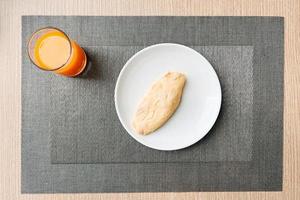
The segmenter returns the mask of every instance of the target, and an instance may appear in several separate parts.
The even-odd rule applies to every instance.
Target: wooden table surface
[[[45,200],[76,199],[90,200],[97,199],[155,199],[192,199],[245,200],[249,199],[258,200],[270,199],[274,200],[281,199],[300,199],[300,88],[300,0],[101,0],[0,0],[0,121],[0,200],[35,199],[41,199]],[[168,193],[135,193],[101,194],[21,194],[20,190],[21,160],[21,60],[21,15],[150,15],[215,16],[283,16],[285,20],[285,50],[284,83],[284,159],[283,192],[232,192]]]

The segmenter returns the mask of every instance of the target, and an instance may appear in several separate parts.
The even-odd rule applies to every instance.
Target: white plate
[[[205,136],[212,127],[216,120],[220,110],[221,104],[221,87],[216,73],[210,63],[200,54],[194,50],[183,45],[170,43],[163,43],[150,46],[140,51],[129,59],[121,71],[118,78],[115,89],[115,105],[118,116],[123,126],[133,138],[142,144],[151,148],[159,150],[178,150],[189,146],[195,143]],[[159,80],[167,71],[174,71],[183,73],[187,76],[187,80],[180,105],[174,114],[161,128],[149,135],[143,136],[136,133],[130,125],[138,104],[141,100],[154,81]]]

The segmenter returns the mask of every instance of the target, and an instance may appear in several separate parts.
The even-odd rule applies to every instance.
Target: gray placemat
[[[156,162],[184,162],[215,161],[250,161],[252,153],[252,125],[253,89],[252,64],[253,46],[192,46],[192,48],[201,53],[211,62],[219,76],[222,87],[222,107],[220,116],[210,134],[204,141],[183,150],[167,152],[150,149],[138,143],[128,135],[118,119],[114,105],[114,87],[119,73],[126,61],[135,53],[145,47],[142,46],[99,46],[85,47],[91,63],[91,71],[86,75],[87,79],[81,78],[73,79],[56,76],[51,76],[50,87],[50,122],[50,133],[52,137],[51,158],[51,163],[107,163]],[[49,88],[39,85],[39,90],[46,90]]]
[[[282,190],[282,177],[283,77],[283,18],[275,17],[74,17],[27,16],[22,18],[22,168],[21,188],[23,193],[84,192],[147,192],[170,191],[225,191]],[[54,87],[58,82],[54,81],[57,77],[53,74],[40,71],[31,64],[26,53],[26,42],[29,36],[33,31],[42,26],[56,26],[66,31],[74,39],[87,48],[88,54],[95,55],[106,46],[126,47],[147,46],[155,43],[166,42],[176,42],[202,49],[203,53],[207,51],[203,48],[211,48],[218,52],[227,46],[239,46],[234,48],[246,49],[239,55],[243,55],[253,47],[252,66],[252,75],[245,75],[246,79],[252,76],[252,95],[253,103],[249,103],[252,109],[252,131],[248,135],[252,141],[250,150],[237,161],[219,156],[207,158],[196,154],[199,162],[154,162],[144,163],[136,162],[128,163],[118,162],[107,164],[51,164],[52,151],[49,144],[53,139],[53,99],[52,93],[60,92],[64,89],[56,91]],[[93,67],[89,78],[74,81],[82,81],[97,82],[97,73],[101,78],[101,71],[95,72]],[[200,143],[192,147],[196,149],[210,142],[216,134],[209,134]],[[99,159],[97,155],[84,160],[79,156],[72,158],[76,162],[89,162],[92,157]],[[103,58],[109,58],[108,54],[119,49],[111,48]],[[173,156],[161,156],[154,159],[169,159]],[[179,157],[177,161],[184,161],[185,157]],[[122,61],[107,59],[117,63]],[[62,83],[68,79],[59,79]],[[132,159],[140,160],[138,156]],[[246,60],[239,58],[239,62]],[[72,87],[68,83],[65,87]]]

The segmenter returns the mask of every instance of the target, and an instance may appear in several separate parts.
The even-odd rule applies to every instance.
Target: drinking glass
[[[85,69],[87,61],[87,57],[84,51],[76,42],[72,40],[61,30],[57,28],[53,27],[46,27],[40,29],[33,33],[29,40],[27,48],[30,59],[38,68],[47,71],[51,71],[57,74],[72,77],[79,75]]]

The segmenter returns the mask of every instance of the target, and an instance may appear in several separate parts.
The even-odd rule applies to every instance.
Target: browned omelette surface
[[[186,80],[185,75],[177,72],[167,72],[161,79],[157,81],[152,85],[150,89],[144,97],[138,107],[133,119],[132,125],[135,131],[140,134],[146,135],[156,130],[166,123],[176,110],[180,103],[183,90]]]

